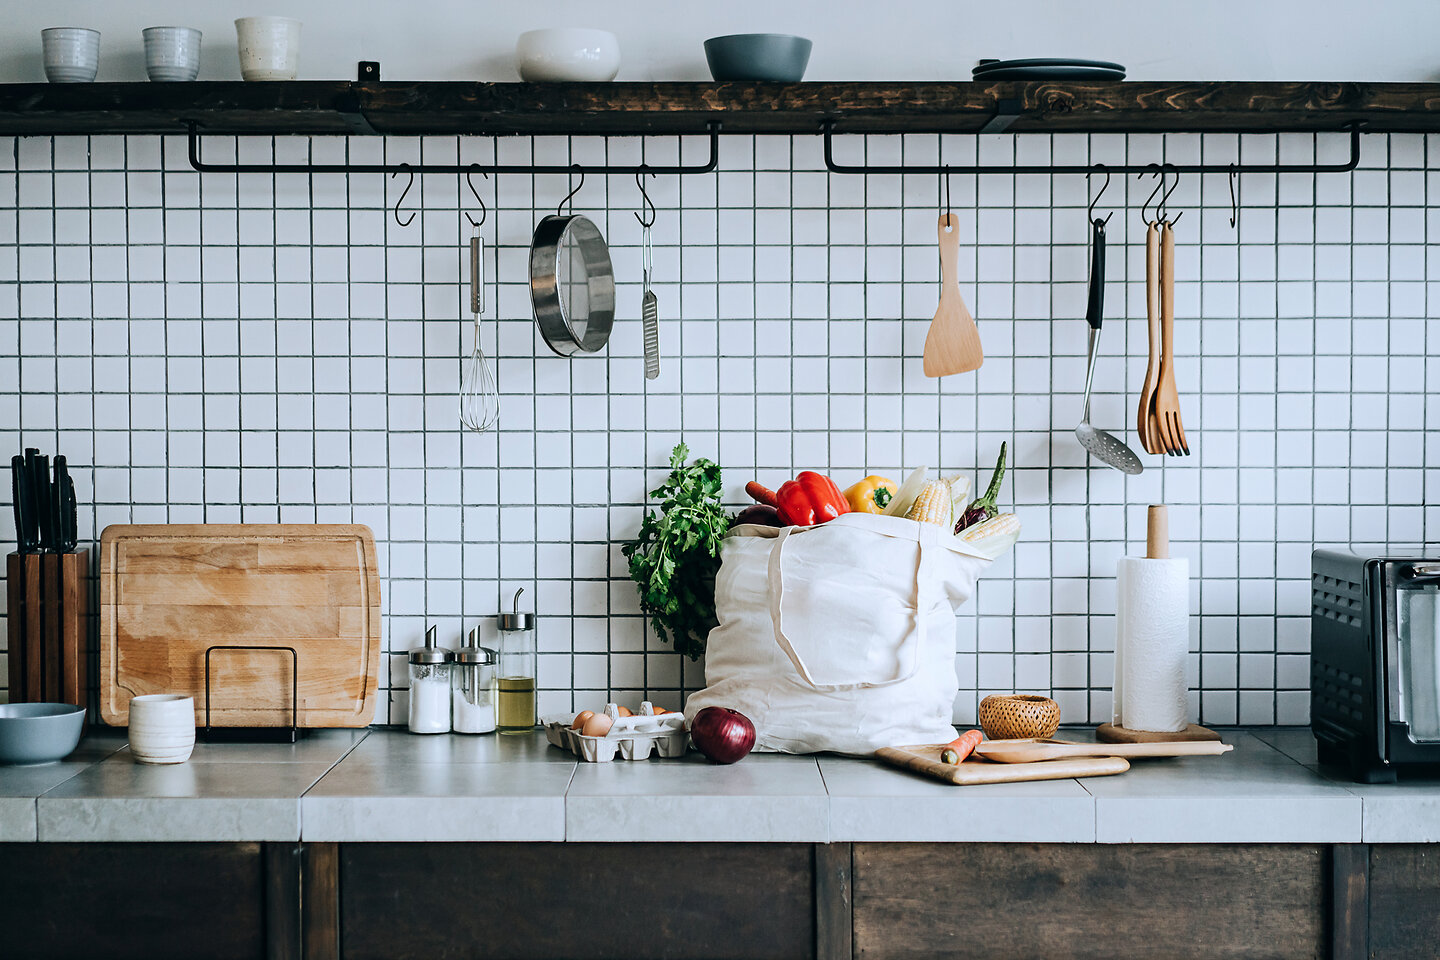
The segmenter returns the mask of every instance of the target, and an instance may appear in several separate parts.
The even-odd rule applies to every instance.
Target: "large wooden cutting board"
[[[100,568],[100,704],[102,718],[111,725],[127,725],[131,696],[174,692],[194,696],[198,726],[205,722],[205,648],[215,645],[291,646],[296,652],[300,727],[360,727],[373,721],[380,665],[380,593],[373,533],[364,525],[260,524],[198,524],[194,525],[111,525],[102,532]],[[230,727],[288,726],[291,721],[292,662],[288,651],[216,651],[211,654],[211,724]]]
[[[964,785],[1072,778],[1119,774],[1129,769],[1129,762],[1122,758],[1106,757],[1062,759],[1020,764],[995,763],[981,760],[968,760],[958,765],[941,763],[939,759],[944,744],[879,748],[875,755],[886,763],[957,785]]]

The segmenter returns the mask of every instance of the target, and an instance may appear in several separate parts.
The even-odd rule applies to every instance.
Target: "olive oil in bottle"
[[[536,724],[535,703],[535,679],[531,677],[502,677],[498,679],[497,709],[497,728],[500,733],[520,733],[532,730]]]
[[[502,734],[520,734],[533,731],[536,723],[536,695],[537,653],[534,629],[536,616],[532,613],[519,613],[519,602],[523,587],[515,593],[513,613],[501,613],[498,618],[501,646],[497,677],[497,731]]]

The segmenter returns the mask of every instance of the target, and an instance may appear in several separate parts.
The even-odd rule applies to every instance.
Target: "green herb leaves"
[[[641,607],[658,635],[695,661],[704,651],[707,632],[716,625],[713,582],[720,565],[720,542],[730,523],[720,501],[721,468],[709,459],[698,458],[688,466],[689,448],[682,442],[675,447],[670,457],[671,474],[649,497],[661,501],[660,512],[647,512],[636,539],[625,544],[621,550],[628,559],[630,576],[637,583]]]

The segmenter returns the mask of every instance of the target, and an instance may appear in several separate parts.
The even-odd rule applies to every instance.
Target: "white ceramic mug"
[[[193,697],[171,694],[133,696],[129,705],[129,744],[131,752],[137,762],[153,764],[169,764],[185,762],[190,756],[195,742],[196,720]]]
[[[91,29],[76,27],[55,27],[42,30],[43,63],[49,82],[89,82],[94,80],[98,71],[100,32]]]
[[[198,75],[202,34],[199,29],[171,26],[146,27],[142,32],[147,74],[152,81],[193,81]]]
[[[235,19],[238,42],[238,50],[242,77],[247,81],[292,80],[297,77],[301,22],[292,18],[266,16]]]

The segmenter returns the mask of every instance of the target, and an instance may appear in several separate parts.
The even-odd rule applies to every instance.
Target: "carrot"
[[[970,729],[946,746],[955,749],[959,758],[957,762],[962,762],[970,755],[983,739],[983,733],[977,729]]]
[[[746,493],[759,503],[778,508],[778,500],[775,492],[755,481],[751,481],[746,484]]]

